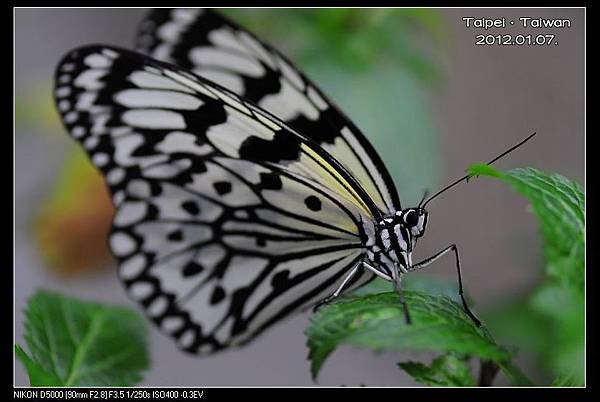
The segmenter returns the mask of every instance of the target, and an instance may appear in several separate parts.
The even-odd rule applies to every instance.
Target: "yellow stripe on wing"
[[[366,216],[373,217],[373,214],[368,206],[348,181],[340,174],[338,170],[307,145],[303,143],[301,146],[302,151],[308,155],[326,172],[333,177],[322,177],[322,184],[326,185],[330,184],[339,188],[340,191],[335,191],[343,196],[346,194],[352,195],[352,199],[350,199],[362,209]]]

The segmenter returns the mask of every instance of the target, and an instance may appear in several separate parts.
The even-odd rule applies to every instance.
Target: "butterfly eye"
[[[418,217],[417,213],[413,211],[410,211],[405,215],[404,220],[407,226],[412,227],[416,226],[418,223]]]

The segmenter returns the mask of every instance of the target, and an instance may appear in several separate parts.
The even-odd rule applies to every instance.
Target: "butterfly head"
[[[424,234],[428,218],[428,214],[425,209],[419,207],[415,208],[410,208],[399,211],[392,215],[385,218],[379,222],[378,229],[378,235],[381,243],[383,254],[400,265],[408,268],[412,265],[411,254],[416,244],[417,239]]]
[[[427,223],[428,217],[428,212],[422,208],[419,207],[415,208],[410,208],[406,209],[396,212],[396,215],[399,219],[400,223],[410,234],[411,239],[415,240],[423,235],[425,231]]]

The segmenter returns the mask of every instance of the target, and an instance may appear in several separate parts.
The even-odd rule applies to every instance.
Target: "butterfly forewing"
[[[195,353],[207,353],[246,341],[291,312],[309,306],[332,293],[344,275],[362,259],[365,233],[374,220],[374,206],[350,175],[320,148],[282,121],[219,86],[175,67],[126,50],[104,46],[91,46],[74,50],[57,67],[55,98],[65,126],[105,176],[116,208],[109,244],[119,264],[119,274],[131,295],[163,331],[176,338],[180,347]],[[352,286],[358,286],[373,278],[368,273],[357,277]]]
[[[225,87],[265,109],[319,144],[345,166],[367,192],[380,210],[387,214],[401,209],[398,195],[390,175],[370,143],[360,131],[313,83],[288,60],[276,50],[233,22],[220,15],[209,10],[197,9],[156,9],[151,12],[141,24],[137,40],[138,49],[158,59],[167,61],[188,69]]]

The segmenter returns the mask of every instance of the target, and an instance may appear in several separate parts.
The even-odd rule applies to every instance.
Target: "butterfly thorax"
[[[407,272],[412,266],[411,253],[416,245],[417,239],[423,235],[427,222],[427,212],[421,208],[410,208],[395,212],[393,215],[386,216],[379,222],[375,225],[373,235],[369,239],[367,243],[367,257],[374,266],[381,269],[391,276],[391,271],[395,266],[403,273]]]

